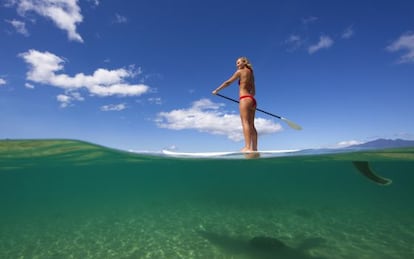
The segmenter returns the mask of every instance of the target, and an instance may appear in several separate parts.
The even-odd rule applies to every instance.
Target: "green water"
[[[183,159],[125,153],[82,142],[65,140],[37,140],[17,141],[5,140],[0,142],[0,258],[297,258],[414,258],[414,148],[365,152],[252,159]],[[369,160],[375,172],[394,181],[390,186],[379,186],[360,174],[352,165],[353,160]]]

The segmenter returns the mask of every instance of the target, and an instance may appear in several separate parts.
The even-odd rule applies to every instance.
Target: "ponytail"
[[[253,71],[253,67],[251,63],[250,62],[247,57],[243,56],[244,57],[237,58],[243,60],[247,68],[251,70],[252,71]]]

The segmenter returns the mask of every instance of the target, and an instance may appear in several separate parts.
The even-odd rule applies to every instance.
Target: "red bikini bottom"
[[[245,98],[251,98],[253,102],[253,106],[256,107],[256,103],[257,105],[255,98],[251,95],[242,95],[244,96],[240,96],[239,100],[241,100]]]

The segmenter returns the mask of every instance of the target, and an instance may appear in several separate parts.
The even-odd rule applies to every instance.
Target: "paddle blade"
[[[281,119],[287,123],[291,128],[298,130],[302,130],[302,127],[299,125],[285,118],[281,117]]]

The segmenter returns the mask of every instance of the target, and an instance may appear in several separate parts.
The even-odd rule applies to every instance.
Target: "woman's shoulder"
[[[244,68],[236,70],[241,72],[239,73],[246,74],[250,74],[252,71],[248,68],[246,67]]]

